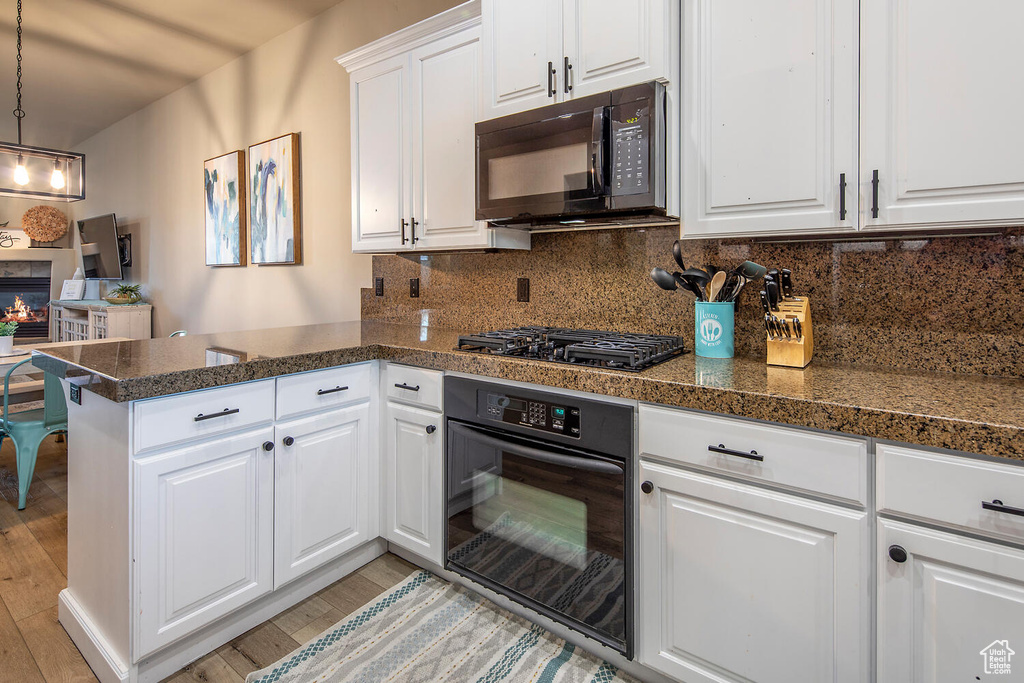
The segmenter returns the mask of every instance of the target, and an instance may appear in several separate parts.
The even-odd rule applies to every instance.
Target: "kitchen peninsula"
[[[660,519],[659,502],[675,500],[671,485],[725,486],[702,473],[679,479],[672,461],[783,492],[732,491],[755,506],[760,495],[772,498],[769,509],[808,494],[831,503],[812,504],[838,526],[811,547],[837,566],[787,564],[790,581],[835,586],[835,596],[821,604],[835,611],[836,628],[850,636],[831,656],[831,636],[815,651],[853,673],[868,666],[869,609],[861,588],[873,563],[884,561],[886,534],[910,534],[910,525],[880,519],[879,548],[871,549],[872,450],[879,461],[877,507],[903,519],[943,514],[917,512],[934,504],[960,514],[953,494],[986,485],[985,496],[1011,501],[1024,469],[1005,464],[1024,459],[1024,381],[990,377],[816,365],[804,370],[767,367],[756,359],[707,360],[688,353],[639,374],[466,353],[456,350],[458,330],[365,321],[46,349],[37,363],[64,378],[69,398],[69,579],[60,601],[61,621],[102,680],[157,680],[390,549],[426,568],[444,574],[443,381],[451,373],[497,379],[513,386],[537,386],[611,397],[638,412],[640,446],[634,476],[646,482],[638,500],[639,515]],[[676,677],[684,674],[654,625],[656,605],[640,604],[638,662]],[[767,455],[767,463],[735,462],[713,454],[688,453],[671,435],[678,430]],[[995,511],[945,520],[950,526],[1003,538],[1024,534],[1024,525]],[[640,540],[640,582],[659,583],[657,554],[672,546],[657,536]],[[905,484],[917,459],[936,469],[925,494]],[[901,608],[906,599],[897,586],[879,595],[886,611]],[[771,562],[787,562],[791,554],[774,549]],[[819,624],[809,622],[804,637],[812,637]],[[809,597],[807,615],[822,606]],[[909,507],[898,496],[918,496]],[[647,535],[662,527],[643,524]],[[306,469],[294,465],[300,453]]]

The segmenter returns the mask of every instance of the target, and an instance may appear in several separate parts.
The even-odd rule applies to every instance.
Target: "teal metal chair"
[[[0,436],[0,446],[5,437],[10,437],[15,444],[19,494],[18,510],[25,509],[29,489],[34,472],[39,447],[44,438],[51,434],[67,431],[67,406],[59,379],[50,373],[44,373],[44,408],[9,413],[9,387],[11,374],[22,365],[33,362],[30,358],[13,365],[7,372],[4,381],[2,429]]]

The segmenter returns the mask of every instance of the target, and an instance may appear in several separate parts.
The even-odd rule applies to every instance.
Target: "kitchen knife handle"
[[[846,190],[847,186],[845,173],[840,173],[839,190],[839,217],[840,221],[845,221],[847,212],[846,205]]]
[[[564,93],[568,94],[572,91],[571,76],[572,65],[567,56],[565,56],[563,66]]]
[[[879,202],[878,198],[879,182],[879,172],[876,168],[872,174],[872,218],[878,218],[879,212]]]
[[[983,509],[1006,513],[1019,516],[1024,516],[1024,509],[1004,505],[1002,501],[995,498],[991,503],[983,501],[982,504]]]
[[[708,445],[708,451],[758,461],[764,461],[764,456],[758,454],[756,450],[748,452],[739,451],[727,448],[722,443],[717,446]]]
[[[760,293],[760,299],[764,310],[767,316],[771,314],[771,308],[767,293],[764,289]]]
[[[548,64],[547,84],[548,86],[548,97],[554,97],[555,93],[554,87],[553,78],[556,73],[554,67],[553,62],[549,61]]]
[[[788,269],[782,269],[781,274],[781,284],[783,297],[788,298],[792,297],[792,272]]]

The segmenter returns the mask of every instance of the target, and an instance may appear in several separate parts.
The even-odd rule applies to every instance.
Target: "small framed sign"
[[[70,301],[71,300],[82,300],[84,297],[86,280],[65,280],[61,291],[60,300]]]
[[[31,241],[27,236],[23,230],[17,229],[11,229],[0,226],[0,249],[27,248],[31,246]]]

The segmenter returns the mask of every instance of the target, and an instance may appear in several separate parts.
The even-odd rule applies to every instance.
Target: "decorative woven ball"
[[[22,218],[22,229],[31,239],[41,242],[53,242],[67,234],[68,226],[68,219],[66,215],[56,208],[44,205],[40,205],[27,210]]]

